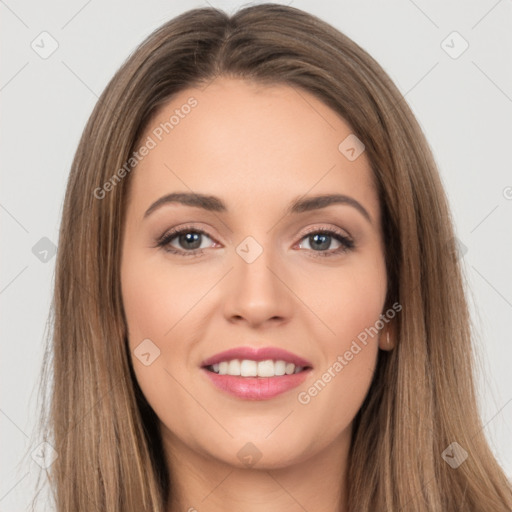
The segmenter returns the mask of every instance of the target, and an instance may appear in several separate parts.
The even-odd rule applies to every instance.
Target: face
[[[383,335],[367,335],[383,313],[387,281],[380,225],[380,207],[367,157],[338,146],[353,132],[338,115],[308,92],[284,85],[269,86],[220,77],[204,89],[189,89],[180,93],[155,116],[142,139],[147,149],[132,173],[123,236],[121,271],[122,291],[132,362],[140,387],[159,419],[163,438],[211,459],[243,467],[243,448],[260,456],[259,467],[283,467],[350,439],[351,424],[368,391],[380,347],[387,348]],[[220,373],[242,371],[240,377],[216,374],[202,365],[221,352],[240,347],[254,351],[225,356],[219,366]],[[197,201],[164,200],[165,195],[193,193]],[[311,202],[312,197],[342,195],[341,202]],[[304,370],[287,375],[301,365],[289,366],[294,357],[303,358]],[[271,347],[291,354],[264,352],[255,355],[254,350]],[[257,363],[256,359],[286,362],[282,363]],[[199,195],[209,196],[199,203]]]

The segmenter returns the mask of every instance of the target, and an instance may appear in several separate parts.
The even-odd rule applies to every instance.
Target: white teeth
[[[266,360],[262,361],[246,360],[241,360],[235,359],[228,361],[224,361],[215,364],[210,367],[212,371],[221,375],[226,375],[248,377],[270,377],[288,375],[301,372],[304,368],[300,366],[296,366],[292,363],[288,363],[283,360]]]
[[[274,363],[274,371],[276,376],[280,376],[285,375],[285,371],[286,365],[285,361],[279,360]]]
[[[240,375],[241,373],[241,368],[240,361],[235,359],[229,362],[228,365],[227,373],[230,375]]]
[[[249,360],[242,360],[240,364],[240,370],[239,375],[243,376],[244,377],[253,377],[257,376],[257,364],[255,361]]]
[[[262,361],[259,361],[257,370],[258,376],[263,377],[271,377],[275,376],[275,373],[274,364],[273,360],[266,360]]]

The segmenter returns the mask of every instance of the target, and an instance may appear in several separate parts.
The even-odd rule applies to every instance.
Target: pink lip
[[[210,371],[203,367],[202,370],[216,387],[236,397],[248,400],[263,400],[270,399],[276,396],[300,385],[307,377],[312,370],[311,368],[307,369],[295,374],[271,377],[247,377],[224,375],[220,375]]]
[[[275,360],[282,360],[295,364],[295,366],[308,367],[312,367],[312,364],[308,361],[288,351],[274,347],[264,347],[260,348],[244,347],[237,347],[217,354],[205,360],[201,364],[202,368],[218,363],[235,359],[241,360],[246,359],[257,361],[261,361],[270,359]]]
[[[251,347],[239,347],[216,354],[201,363],[202,370],[216,387],[236,397],[248,400],[263,400],[272,398],[298,386],[304,381],[312,370],[312,363],[288,351],[274,347],[255,348]],[[270,359],[275,360],[283,360],[304,368],[304,370],[296,374],[270,377],[247,377],[224,375],[220,375],[207,369],[211,365],[225,361],[229,361],[234,359],[261,361]]]

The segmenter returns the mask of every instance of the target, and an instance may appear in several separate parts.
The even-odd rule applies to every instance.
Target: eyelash
[[[196,249],[189,251],[179,250],[171,246],[169,243],[181,234],[192,233],[200,234],[212,238],[209,234],[200,229],[192,227],[187,226],[168,232],[158,239],[157,246],[162,248],[167,252],[187,257],[194,257],[202,255],[205,249]],[[341,247],[337,249],[328,251],[311,251],[315,253],[313,257],[329,257],[348,252],[355,247],[354,241],[348,237],[334,230],[328,229],[315,228],[308,231],[302,236],[301,240],[313,234],[317,234],[328,235],[341,243]]]

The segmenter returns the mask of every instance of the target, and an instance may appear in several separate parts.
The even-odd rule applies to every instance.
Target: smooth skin
[[[192,510],[214,512],[340,511],[345,509],[345,481],[352,422],[368,391],[380,349],[392,349],[382,330],[307,404],[299,403],[298,394],[309,389],[350,347],[354,339],[383,315],[387,281],[380,218],[380,205],[365,152],[351,162],[337,148],[352,131],[344,120],[310,93],[285,85],[265,85],[221,76],[204,88],[190,88],[175,96],[151,121],[142,142],[150,135],[157,143],[132,172],[122,245],[121,280],[132,362],[140,388],[158,417],[172,480],[171,512]],[[205,358],[237,346],[277,346],[311,361],[314,368],[304,384],[269,400],[242,400],[217,389],[199,366]],[[350,204],[333,204],[313,211],[285,214],[295,199],[335,193],[351,196],[368,212],[370,220]],[[157,199],[174,192],[214,195],[225,203],[227,211],[211,211],[174,202],[163,204],[144,214]],[[193,96],[198,104],[158,141],[151,133],[186,103]],[[236,249],[250,235],[264,251],[249,264]],[[161,353],[150,365],[144,365],[134,353],[143,340],[151,340],[152,354]],[[175,236],[166,246],[180,253],[167,252],[157,241],[173,229],[184,227],[191,236]],[[333,230],[352,240],[355,247],[348,249],[333,236],[318,239],[318,231]],[[260,460],[252,465],[238,455],[243,447]],[[208,233],[194,238],[195,228]]]

